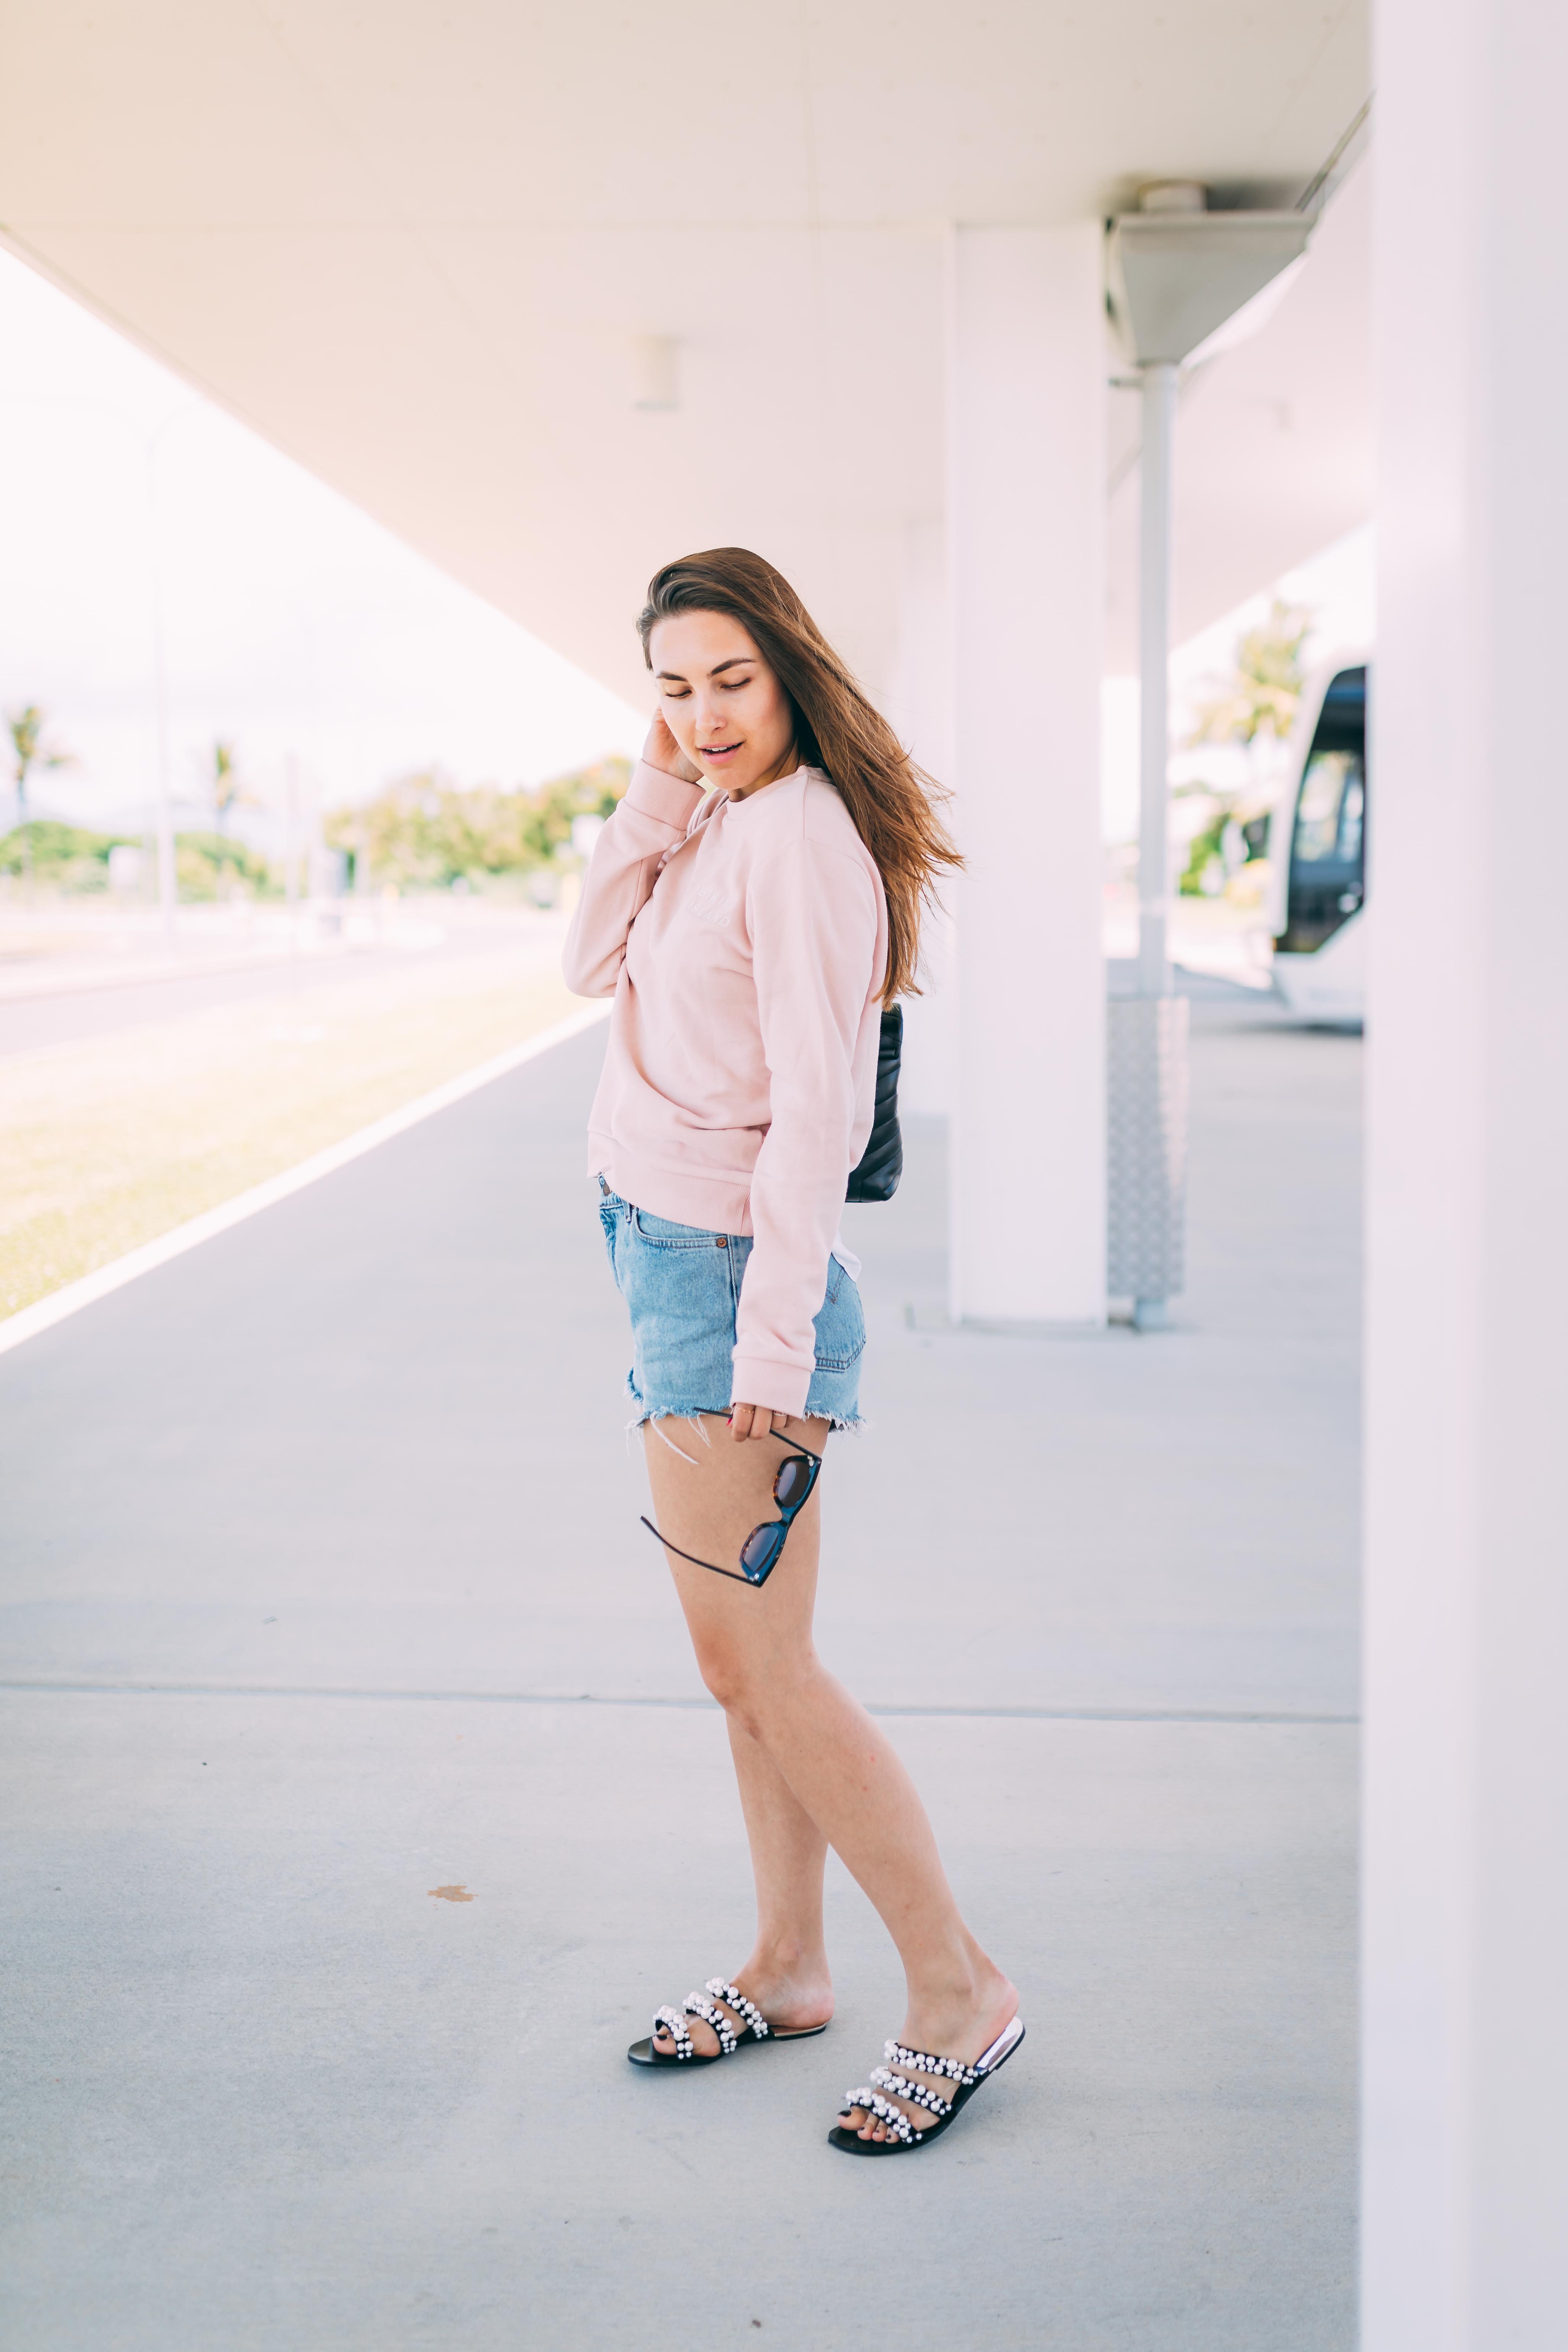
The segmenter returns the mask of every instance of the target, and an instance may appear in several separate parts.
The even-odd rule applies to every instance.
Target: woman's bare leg
[[[737,1981],[774,2024],[788,2028],[825,2023],[833,2014],[834,1998],[824,1937],[823,1909],[824,1875],[827,1842],[793,1793],[756,1735],[731,1716],[727,1723],[752,1860],[757,1906],[756,1942]]]
[[[792,1791],[754,1732],[731,1715],[726,1718],[752,1864],[758,1914],[752,1952],[732,1979],[774,2024],[787,2029],[820,2025],[833,2016],[834,1998],[823,1933],[823,1884],[827,1842]],[[777,1516],[770,1487],[784,1449],[773,1444],[763,1465],[752,1465],[746,1492],[762,1486],[752,1517],[732,1542],[727,1565],[735,1566],[741,1540],[759,1520]],[[684,1541],[659,1516],[661,1486],[655,1471],[661,1456],[683,1466],[658,1431],[644,1433],[658,1521],[685,1549],[699,1550],[698,1540]],[[789,1554],[816,1563],[820,1531],[816,1496],[791,1529]],[[710,1466],[708,1449],[685,1423],[672,1420],[666,1425],[672,1442],[703,1466]],[[709,1416],[708,1442],[721,1465],[732,1453],[722,1421]],[[701,2020],[691,2020],[689,2026],[698,2052],[710,2055],[718,2049],[717,2038]],[[822,1452],[826,1423],[795,1424],[812,1451]],[[658,2049],[674,2048],[667,2034],[655,2035]],[[724,1560],[721,1550],[700,1555]]]
[[[668,1553],[704,1679],[727,1712],[732,1738],[754,1741],[818,1838],[833,1845],[875,1906],[894,1938],[905,1969],[909,2002],[900,2039],[912,2046],[966,2060],[980,2055],[1016,2012],[1016,1993],[964,1927],[942,1865],[929,1822],[910,1777],[883,1733],[817,1660],[811,1636],[818,1546],[817,1495],[795,1523],[783,1561],[761,1589],[731,1582]],[[732,1444],[722,1420],[709,1418],[709,1446],[694,1441],[678,1454],[650,1432],[647,1450],[658,1525],[682,1549],[729,1566],[752,1526],[775,1514],[770,1489],[784,1447],[774,1439]],[[763,1807],[766,1853],[759,1875],[759,1918],[764,1872],[782,1906],[802,1901],[805,1838],[789,1809],[769,1802]],[[792,1423],[814,1451],[822,1451],[823,1423]],[[865,2124],[868,2137],[884,2137],[880,2126]]]

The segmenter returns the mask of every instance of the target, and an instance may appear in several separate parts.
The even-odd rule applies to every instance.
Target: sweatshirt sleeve
[[[858,1037],[873,984],[880,912],[869,876],[843,851],[804,838],[752,873],[747,908],[763,1050],[770,1076],[770,1123],[751,1179],[751,1211],[754,1239],[739,1302],[731,1399],[794,1415],[803,1413],[815,1365],[814,1321],[823,1304],[828,1262],[845,1197],[856,1108],[854,1060]]]
[[[563,953],[563,974],[571,992],[585,997],[614,996],[624,957],[627,935],[636,918],[652,892],[662,856],[683,839],[705,791],[639,761],[627,791],[595,845]]]

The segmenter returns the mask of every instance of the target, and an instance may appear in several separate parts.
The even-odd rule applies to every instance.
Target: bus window
[[[1292,860],[1314,865],[1326,860],[1351,864],[1359,858],[1364,796],[1363,761],[1353,753],[1342,750],[1314,751],[1304,774],[1298,807]]]
[[[1285,952],[1310,953],[1323,945],[1360,908],[1364,898],[1365,739],[1366,670],[1360,667],[1337,674],[1325,694],[1297,794],[1288,883],[1286,929],[1277,943]]]
[[[1363,834],[1365,797],[1364,775],[1358,770],[1347,782],[1342,803],[1339,855],[1342,863],[1359,865],[1362,857]]]

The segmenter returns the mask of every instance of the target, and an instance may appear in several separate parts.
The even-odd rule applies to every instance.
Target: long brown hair
[[[790,698],[795,717],[795,747],[804,763],[822,770],[838,792],[882,878],[888,906],[889,941],[883,1002],[920,992],[916,976],[921,917],[942,871],[956,869],[963,863],[937,811],[948,795],[915,762],[822,635],[794,589],[772,563],[742,548],[723,548],[684,556],[655,573],[637,626],[650,669],[649,635],[657,622],[681,612],[711,611],[728,615],[744,625]]]

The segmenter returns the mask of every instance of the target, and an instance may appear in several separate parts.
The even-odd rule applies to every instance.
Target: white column
[[[970,867],[958,887],[958,1104],[953,1133],[952,1313],[963,1320],[1098,1326],[1105,1313],[1104,973],[1100,938],[1100,702],[1103,659],[1106,362],[1101,230],[1090,222],[1063,229],[958,229],[953,239],[951,300],[950,523],[957,831]]]
[[[952,607],[945,517],[941,512],[905,528],[896,657],[884,700],[888,715],[920,765],[945,784],[953,781]],[[907,998],[899,1103],[903,1113],[952,1116],[956,1104],[957,1018],[952,891],[942,891],[944,911],[932,911],[922,927],[920,994]]]
[[[1568,346],[1560,147],[1568,77],[1568,15],[1538,0],[1382,0],[1375,74],[1381,577],[1370,773],[1370,1062],[1363,2352],[1536,2352],[1568,2334],[1568,794],[1556,702],[1533,685],[1561,677],[1568,635],[1568,449],[1561,413]]]

